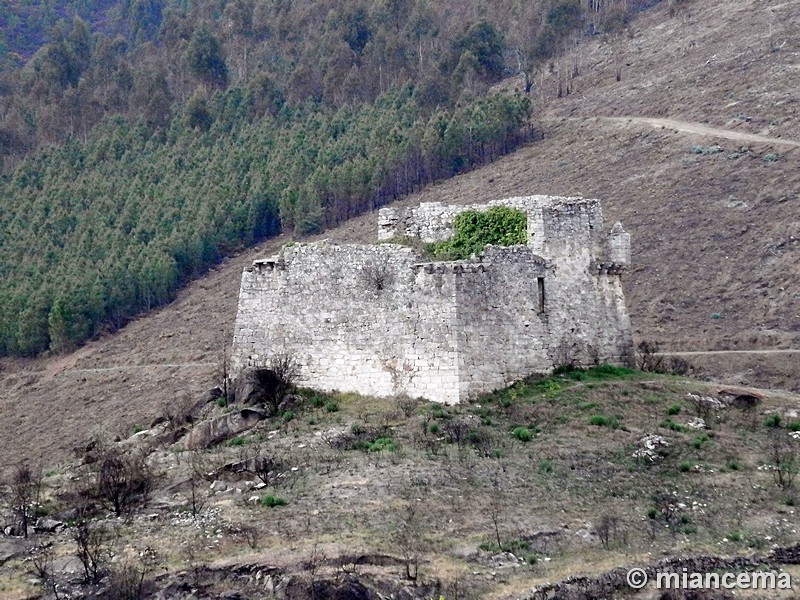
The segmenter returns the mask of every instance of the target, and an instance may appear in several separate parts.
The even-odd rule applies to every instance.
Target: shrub
[[[364,449],[368,452],[376,452],[387,451],[394,452],[397,448],[397,444],[390,438],[382,437],[370,442],[366,442]]]
[[[729,539],[731,542],[737,543],[741,541],[742,537],[741,533],[737,532],[734,532],[730,534]]]
[[[607,427],[615,429],[619,426],[618,420],[616,418],[603,415],[592,415],[589,420],[590,425],[601,427]]]
[[[544,459],[538,462],[537,471],[541,474],[551,474],[553,471],[553,465],[552,460],[548,459]]]
[[[671,405],[670,405],[667,410],[667,414],[671,416],[674,416],[680,413],[682,407],[679,403],[675,403]]]
[[[778,414],[772,414],[767,417],[764,423],[765,427],[775,428],[779,427],[781,423],[781,416]]]
[[[287,504],[286,500],[280,497],[271,495],[267,495],[260,498],[259,504],[262,506],[271,508],[276,507],[283,506]]]
[[[441,260],[462,260],[480,252],[489,244],[505,246],[526,244],[527,238],[527,216],[524,212],[503,206],[497,206],[484,211],[465,211],[456,216],[453,224],[454,234],[450,239],[440,242],[427,245],[426,249],[435,258]]]
[[[703,434],[693,438],[692,443],[693,447],[698,450],[702,449],[705,444],[709,441],[709,437],[705,434]]]
[[[339,403],[334,400],[329,400],[329,401],[325,403],[325,410],[330,413],[336,412],[339,411]]]
[[[686,432],[688,428],[675,422],[672,419],[668,418],[659,423],[659,427],[668,429],[672,431],[681,432]]]
[[[295,413],[291,410],[285,410],[282,416],[282,419],[284,422],[288,422],[294,419],[295,415]]]
[[[691,467],[691,463],[687,461],[685,461],[680,463],[679,468],[680,472],[686,472],[690,471]]]
[[[239,447],[244,446],[250,443],[249,439],[239,436],[230,439],[226,444],[226,446],[231,447]]]
[[[436,423],[431,423],[428,427],[428,432],[432,434],[437,434],[439,431],[439,425]]]
[[[651,507],[646,511],[646,515],[648,519],[650,519],[655,520],[658,516],[658,511],[655,507]]]
[[[800,421],[793,421],[787,424],[787,428],[791,431],[795,432],[800,431]]]
[[[739,470],[739,466],[737,462],[735,460],[731,460],[727,463],[727,467],[731,470],[735,471]]]
[[[530,431],[527,427],[520,427],[513,428],[512,434],[517,440],[524,443],[530,441],[533,437]]]

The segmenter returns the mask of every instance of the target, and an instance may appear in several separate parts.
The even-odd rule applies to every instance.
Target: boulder
[[[64,526],[63,522],[55,519],[44,517],[40,517],[37,521],[34,527],[34,531],[38,533],[54,533]]]
[[[208,420],[197,424],[186,437],[184,443],[186,449],[191,450],[206,448],[220,443],[234,436],[250,429],[260,421],[270,416],[266,411],[252,408],[246,408],[238,411],[232,412],[217,418]]]
[[[282,385],[276,374],[271,370],[264,368],[251,367],[242,371],[236,379],[233,388],[234,403],[246,405],[251,405],[263,403],[276,396],[277,392],[281,389]]]

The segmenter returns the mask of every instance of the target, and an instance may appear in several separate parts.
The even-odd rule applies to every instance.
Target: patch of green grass
[[[430,423],[427,429],[428,433],[436,435],[439,431],[439,427],[438,423]]]
[[[767,153],[762,156],[762,159],[766,162],[774,162],[778,160],[778,155],[774,153]]]
[[[239,447],[244,446],[251,443],[252,441],[251,439],[240,436],[237,436],[232,438],[226,442],[226,446],[231,447]]]
[[[335,400],[330,400],[326,402],[324,406],[326,411],[330,413],[338,412],[340,407],[339,406],[338,402]]]
[[[682,407],[680,403],[672,403],[667,409],[667,414],[670,416],[674,416],[680,413]]]
[[[512,431],[512,436],[519,441],[524,443],[530,441],[533,437],[532,432],[526,427],[521,426],[515,427]]]
[[[581,411],[585,411],[593,409],[598,407],[598,404],[595,402],[584,402],[580,404],[579,405],[578,407]]]
[[[530,543],[526,540],[518,539],[504,542],[499,545],[494,542],[487,542],[480,544],[479,548],[484,551],[493,553],[504,552],[516,553],[529,550],[530,548]]]
[[[600,414],[596,414],[591,416],[589,420],[589,424],[594,426],[603,427],[607,427],[613,429],[619,428],[619,422],[615,417],[611,417],[604,415]]]
[[[738,471],[740,467],[736,460],[729,460],[727,464],[728,469],[735,471]]]
[[[541,474],[552,474],[554,469],[552,460],[548,459],[543,459],[539,461],[537,467],[537,471]]]
[[[731,533],[728,537],[728,539],[732,542],[737,543],[741,542],[743,538],[741,533],[737,531]]]
[[[659,427],[667,429],[678,432],[684,433],[689,430],[686,427],[675,422],[672,419],[668,418],[659,423]]]
[[[709,436],[706,434],[700,434],[702,435],[695,436],[692,441],[692,445],[695,449],[699,450],[703,448],[710,440]]]
[[[280,497],[271,495],[265,495],[259,500],[259,504],[262,506],[271,508],[276,507],[284,506],[287,504],[286,500]]]
[[[228,403],[226,398],[224,397],[220,397],[216,399],[216,405],[221,408],[224,408],[228,406]]]
[[[397,445],[395,441],[387,437],[381,437],[371,441],[367,440],[363,440],[356,443],[353,448],[365,451],[370,453],[386,451],[393,452],[397,450]]]
[[[131,430],[131,435],[134,435],[142,431],[145,431],[147,428],[143,426],[139,425],[134,425]]]
[[[776,428],[780,426],[782,420],[780,414],[771,414],[765,419],[764,423],[765,427],[772,428]]]
[[[651,507],[647,509],[646,514],[647,518],[651,519],[655,519],[657,518],[659,513],[657,509],[653,507]]]
[[[687,472],[691,470],[691,463],[687,461],[686,461],[679,463],[679,471],[682,472]]]
[[[787,424],[787,429],[794,432],[800,431],[800,421],[792,421]]]
[[[287,411],[284,411],[281,417],[284,422],[288,422],[294,419],[295,415],[294,411],[290,410],[285,410]]]

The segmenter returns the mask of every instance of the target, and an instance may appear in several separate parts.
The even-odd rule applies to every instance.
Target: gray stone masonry
[[[387,208],[379,210],[378,237],[383,243],[371,245],[340,245],[328,241],[288,245],[274,258],[257,260],[243,272],[232,352],[232,370],[235,375],[247,366],[267,365],[274,354],[289,354],[301,365],[299,384],[326,390],[349,391],[382,397],[401,394],[454,404],[568,362],[584,365],[600,362],[629,364],[633,354],[630,325],[619,276],[630,262],[630,237],[618,223],[605,235],[599,201],[579,198],[533,196],[500,200],[481,205],[461,206],[427,203],[405,210]],[[487,246],[482,254],[463,261],[429,262],[411,247],[392,242],[417,237],[424,242],[439,241],[451,236],[453,218],[464,210],[481,210],[500,205],[512,207],[528,214],[528,245],[505,247]]]

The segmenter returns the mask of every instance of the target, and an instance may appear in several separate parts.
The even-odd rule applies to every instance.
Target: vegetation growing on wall
[[[527,217],[524,212],[503,206],[497,206],[484,211],[471,210],[460,213],[453,221],[454,234],[450,239],[427,245],[426,250],[437,260],[462,260],[480,252],[489,244],[501,246],[507,246],[525,244],[527,240]]]

